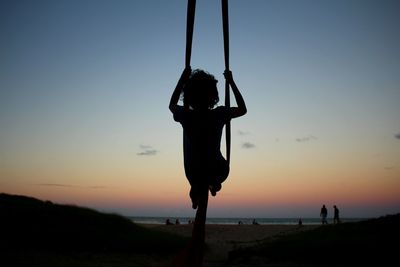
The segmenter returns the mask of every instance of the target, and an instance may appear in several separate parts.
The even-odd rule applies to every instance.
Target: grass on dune
[[[173,253],[185,246],[187,239],[178,236],[145,228],[133,223],[128,219],[118,215],[101,213],[91,209],[68,205],[59,205],[29,197],[4,194],[0,194],[0,231],[1,235],[0,250],[44,250],[48,251],[105,252],[123,252],[148,254]]]
[[[309,264],[313,266],[355,266],[366,266],[379,264],[396,260],[397,248],[396,244],[400,237],[400,214],[395,215],[389,215],[375,219],[354,223],[344,223],[336,225],[328,225],[319,227],[313,230],[300,232],[282,237],[275,240],[266,241],[259,245],[253,247],[232,252],[230,259],[231,262],[249,262],[250,258],[257,258],[265,263],[288,262],[299,264]]]

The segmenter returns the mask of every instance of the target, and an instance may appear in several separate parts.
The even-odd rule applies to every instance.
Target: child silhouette
[[[190,195],[192,202],[192,206],[195,210],[198,205],[200,188],[208,187],[213,197],[220,190],[222,182],[225,181],[229,173],[229,164],[222,155],[220,148],[222,133],[224,125],[231,119],[246,115],[247,109],[244,100],[235,83],[231,71],[224,71],[225,78],[230,85],[236,100],[237,106],[228,108],[224,106],[213,107],[219,102],[217,86],[217,81],[214,76],[202,70],[197,69],[193,71],[189,68],[185,68],[172,95],[169,106],[170,111],[173,113],[174,120],[182,124],[183,129],[184,165],[187,178],[191,186]],[[182,93],[184,106],[177,105]]]

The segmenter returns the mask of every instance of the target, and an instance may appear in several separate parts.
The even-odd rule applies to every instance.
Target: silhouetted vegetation
[[[121,252],[153,254],[165,254],[177,251],[185,245],[187,241],[183,238],[167,233],[151,230],[135,224],[128,219],[118,215],[101,213],[91,209],[68,205],[59,205],[29,197],[0,194],[0,227],[1,235],[0,250],[5,251],[22,250],[26,251],[39,250],[45,251],[98,252]]]
[[[397,248],[396,244],[400,237],[400,214],[396,214],[355,223],[345,223],[334,225],[325,225],[309,231],[300,232],[295,234],[284,236],[276,240],[267,240],[263,243],[257,246],[245,249],[234,251],[230,253],[230,264],[241,264],[245,263],[249,266],[257,266],[263,264],[285,266],[280,264],[286,263],[290,266],[387,266],[384,264],[397,261]]]

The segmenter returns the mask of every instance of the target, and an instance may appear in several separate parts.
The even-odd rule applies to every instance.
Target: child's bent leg
[[[227,179],[230,170],[228,162],[223,158],[219,159],[213,170],[213,173],[210,180],[209,181],[209,188],[212,196],[216,196],[216,193],[220,191],[222,187],[222,183]]]
[[[229,174],[229,166],[226,160],[222,158],[215,167],[211,178],[209,181],[209,189],[211,193],[211,195],[215,197],[217,193],[221,190],[222,186],[222,182],[224,182],[227,178]]]
[[[197,209],[199,200],[199,196],[200,180],[198,176],[196,175],[188,175],[188,173],[186,173],[188,181],[189,181],[191,187],[190,190],[189,195],[192,203],[192,207],[193,209]]]

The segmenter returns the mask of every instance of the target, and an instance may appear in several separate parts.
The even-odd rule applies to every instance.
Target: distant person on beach
[[[169,220],[171,219],[167,219],[166,221],[166,225],[173,225],[173,223]]]
[[[259,224],[254,218],[252,224],[255,225],[259,225]]]
[[[339,210],[336,205],[333,206],[334,210],[334,216],[333,220],[334,224],[336,224],[340,223],[339,214]]]
[[[298,226],[301,227],[303,224],[301,217],[298,222]]]
[[[191,186],[190,193],[193,208],[196,209],[198,205],[200,194],[202,188],[208,188],[214,197],[221,189],[223,181],[228,177],[229,171],[229,167],[228,163],[221,153],[220,148],[222,133],[224,125],[233,118],[237,118],[246,114],[247,110],[244,100],[235,83],[231,71],[224,71],[225,78],[230,85],[236,100],[237,106],[228,108],[224,106],[215,107],[219,100],[217,85],[217,81],[214,76],[202,70],[193,70],[186,67],[181,76],[171,97],[169,108],[173,115],[174,120],[180,123],[183,128],[184,166],[186,176]],[[182,93],[183,95],[183,106],[177,105]]]
[[[323,205],[321,209],[320,216],[322,219],[322,224],[328,224],[327,219],[328,213],[327,209],[325,205]]]
[[[180,225],[180,223],[179,219],[176,219],[175,225],[176,223],[176,225]]]

